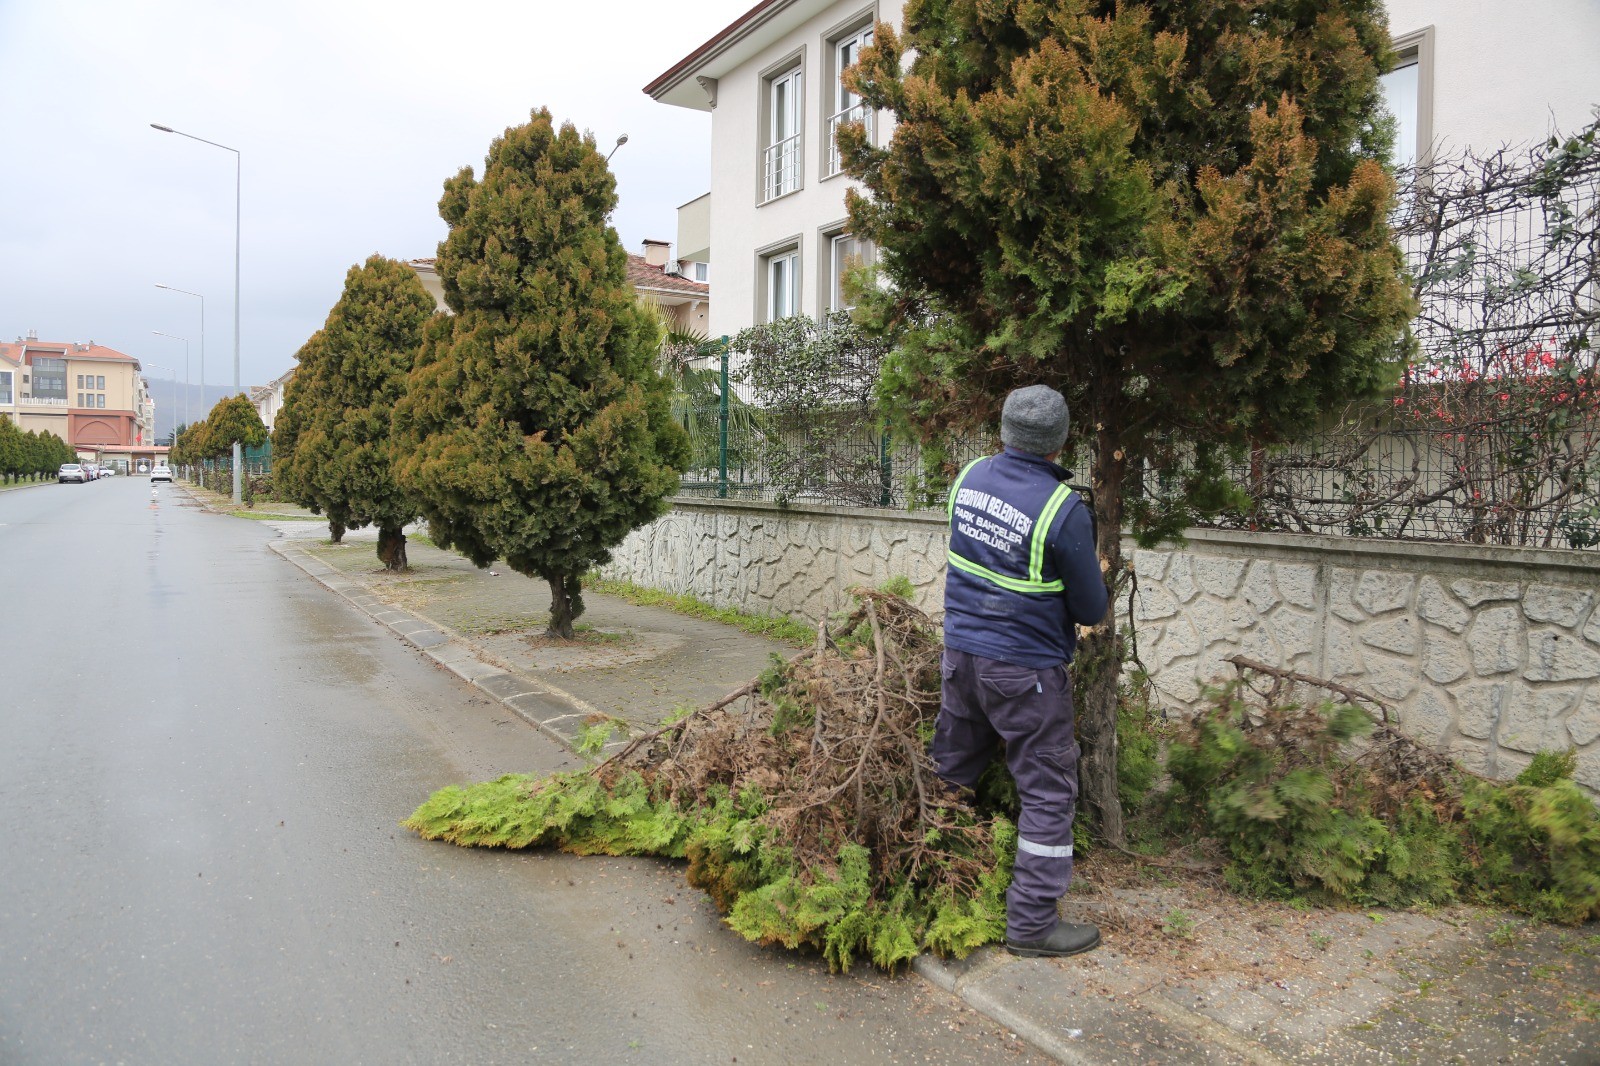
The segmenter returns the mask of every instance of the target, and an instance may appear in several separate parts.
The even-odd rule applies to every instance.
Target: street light
[[[236,158],[236,203],[234,333],[234,380],[233,385],[235,394],[241,393],[240,384],[240,233],[242,156],[238,149],[183,132],[161,124],[151,123],[151,127],[160,131],[174,134],[234,153]],[[241,482],[242,458],[240,445],[235,441],[232,452],[232,495],[234,504],[239,504],[242,499]]]
[[[177,383],[175,369],[145,360],[141,364],[154,368],[167,370],[172,375],[173,391],[173,413],[174,421],[172,433],[169,443],[169,462],[172,449],[175,447],[176,439]],[[153,448],[159,446],[158,439],[151,444]],[[154,430],[154,419],[151,426]]]
[[[627,143],[629,139],[629,135],[623,132],[617,139],[614,146],[604,160],[608,163],[611,157],[619,148]]]
[[[201,405],[204,405],[206,381],[204,352],[205,348],[204,303],[203,295],[167,285],[156,283],[156,288],[193,296],[200,300],[200,320],[199,363],[200,381],[202,389]],[[185,412],[187,417],[187,408],[188,396],[186,391],[185,398]],[[186,368],[186,390],[188,377]]]
[[[185,426],[189,423],[189,410],[188,406],[189,392],[189,342],[187,338],[152,330],[153,335],[181,341],[185,344],[185,384],[183,409]],[[174,417],[176,418],[177,406],[175,401],[174,406]],[[174,369],[174,388],[176,385],[175,373]]]

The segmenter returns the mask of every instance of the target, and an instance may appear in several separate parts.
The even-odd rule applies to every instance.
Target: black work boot
[[[1065,957],[1088,951],[1098,946],[1102,940],[1099,931],[1095,925],[1059,922],[1047,936],[1038,940],[1020,941],[1007,937],[1006,949],[1009,953],[1022,957]]]

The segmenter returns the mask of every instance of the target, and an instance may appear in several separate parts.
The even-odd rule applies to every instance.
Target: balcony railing
[[[798,134],[774,144],[765,149],[764,157],[763,204],[798,189],[803,156],[801,139]]]
[[[859,122],[864,124],[867,138],[870,143],[874,135],[874,111],[861,102],[831,116],[827,121],[827,141],[828,147],[827,176],[832,176],[840,172],[842,165],[836,137],[838,129],[843,124]]]
[[[23,397],[18,400],[18,404],[24,406],[54,406],[65,407],[69,406],[69,402],[65,399],[27,397]]]

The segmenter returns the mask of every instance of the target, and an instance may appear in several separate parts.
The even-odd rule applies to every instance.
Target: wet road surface
[[[0,491],[0,810],[0,1063],[1035,1062],[1026,1046],[917,978],[830,977],[817,960],[753,947],[730,934],[672,864],[460,849],[419,840],[396,826],[435,787],[512,771],[549,771],[565,764],[563,752],[381,631],[267,550],[268,527],[198,510],[180,490],[134,478]]]

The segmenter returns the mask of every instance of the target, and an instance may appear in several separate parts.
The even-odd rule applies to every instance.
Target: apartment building
[[[154,404],[136,358],[92,341],[85,343],[40,341],[32,334],[12,342],[0,342],[0,411],[26,430],[53,433],[75,448],[81,456],[125,466],[140,456],[154,456]]]
[[[839,77],[871,39],[874,21],[900,25],[904,5],[898,0],[765,0],[644,86],[644,91],[658,102],[708,112],[712,121],[711,190],[695,207],[706,216],[707,244],[696,257],[717,264],[718,300],[707,331],[716,336],[797,313],[819,315],[846,306],[840,279],[852,264],[871,261],[872,249],[850,235],[843,200],[852,180],[840,173],[833,132],[845,121],[865,121],[874,143],[883,144],[893,135],[891,116],[866,113]],[[1554,127],[1568,132],[1585,125],[1600,97],[1600,67],[1593,58],[1593,43],[1600,40],[1600,5],[1590,0],[1552,0],[1534,5],[1509,5],[1488,0],[1388,0],[1391,25],[1401,64],[1382,83],[1400,128],[1397,162],[1407,164],[1467,148],[1481,151],[1543,139]]]
[[[1392,40],[1401,61],[1383,80],[1385,95],[1400,127],[1395,161],[1406,165],[1468,149],[1481,153],[1506,145],[1520,145],[1544,139],[1556,128],[1568,134],[1588,124],[1600,99],[1600,62],[1595,61],[1594,46],[1600,39],[1600,5],[1590,0],[1544,0],[1536,4],[1507,4],[1489,0],[1387,0]]]
[[[282,410],[286,386],[294,377],[297,367],[291,367],[288,371],[262,386],[254,386],[249,389],[249,399],[255,408],[263,424],[269,432],[273,430],[277,414]]]
[[[871,40],[876,21],[901,22],[900,0],[767,0],[715,35],[645,87],[646,94],[663,103],[709,112],[712,117],[711,193],[680,210],[680,231],[698,232],[698,215],[705,215],[705,248],[689,248],[695,239],[679,232],[683,259],[716,264],[718,298],[708,317],[709,335],[730,335],[749,325],[803,313],[819,315],[847,307],[841,279],[849,268],[871,260],[872,250],[850,234],[844,203],[851,180],[842,173],[833,135],[842,122],[864,121],[875,144],[884,144],[892,133],[887,117],[865,110],[839,77]]]

